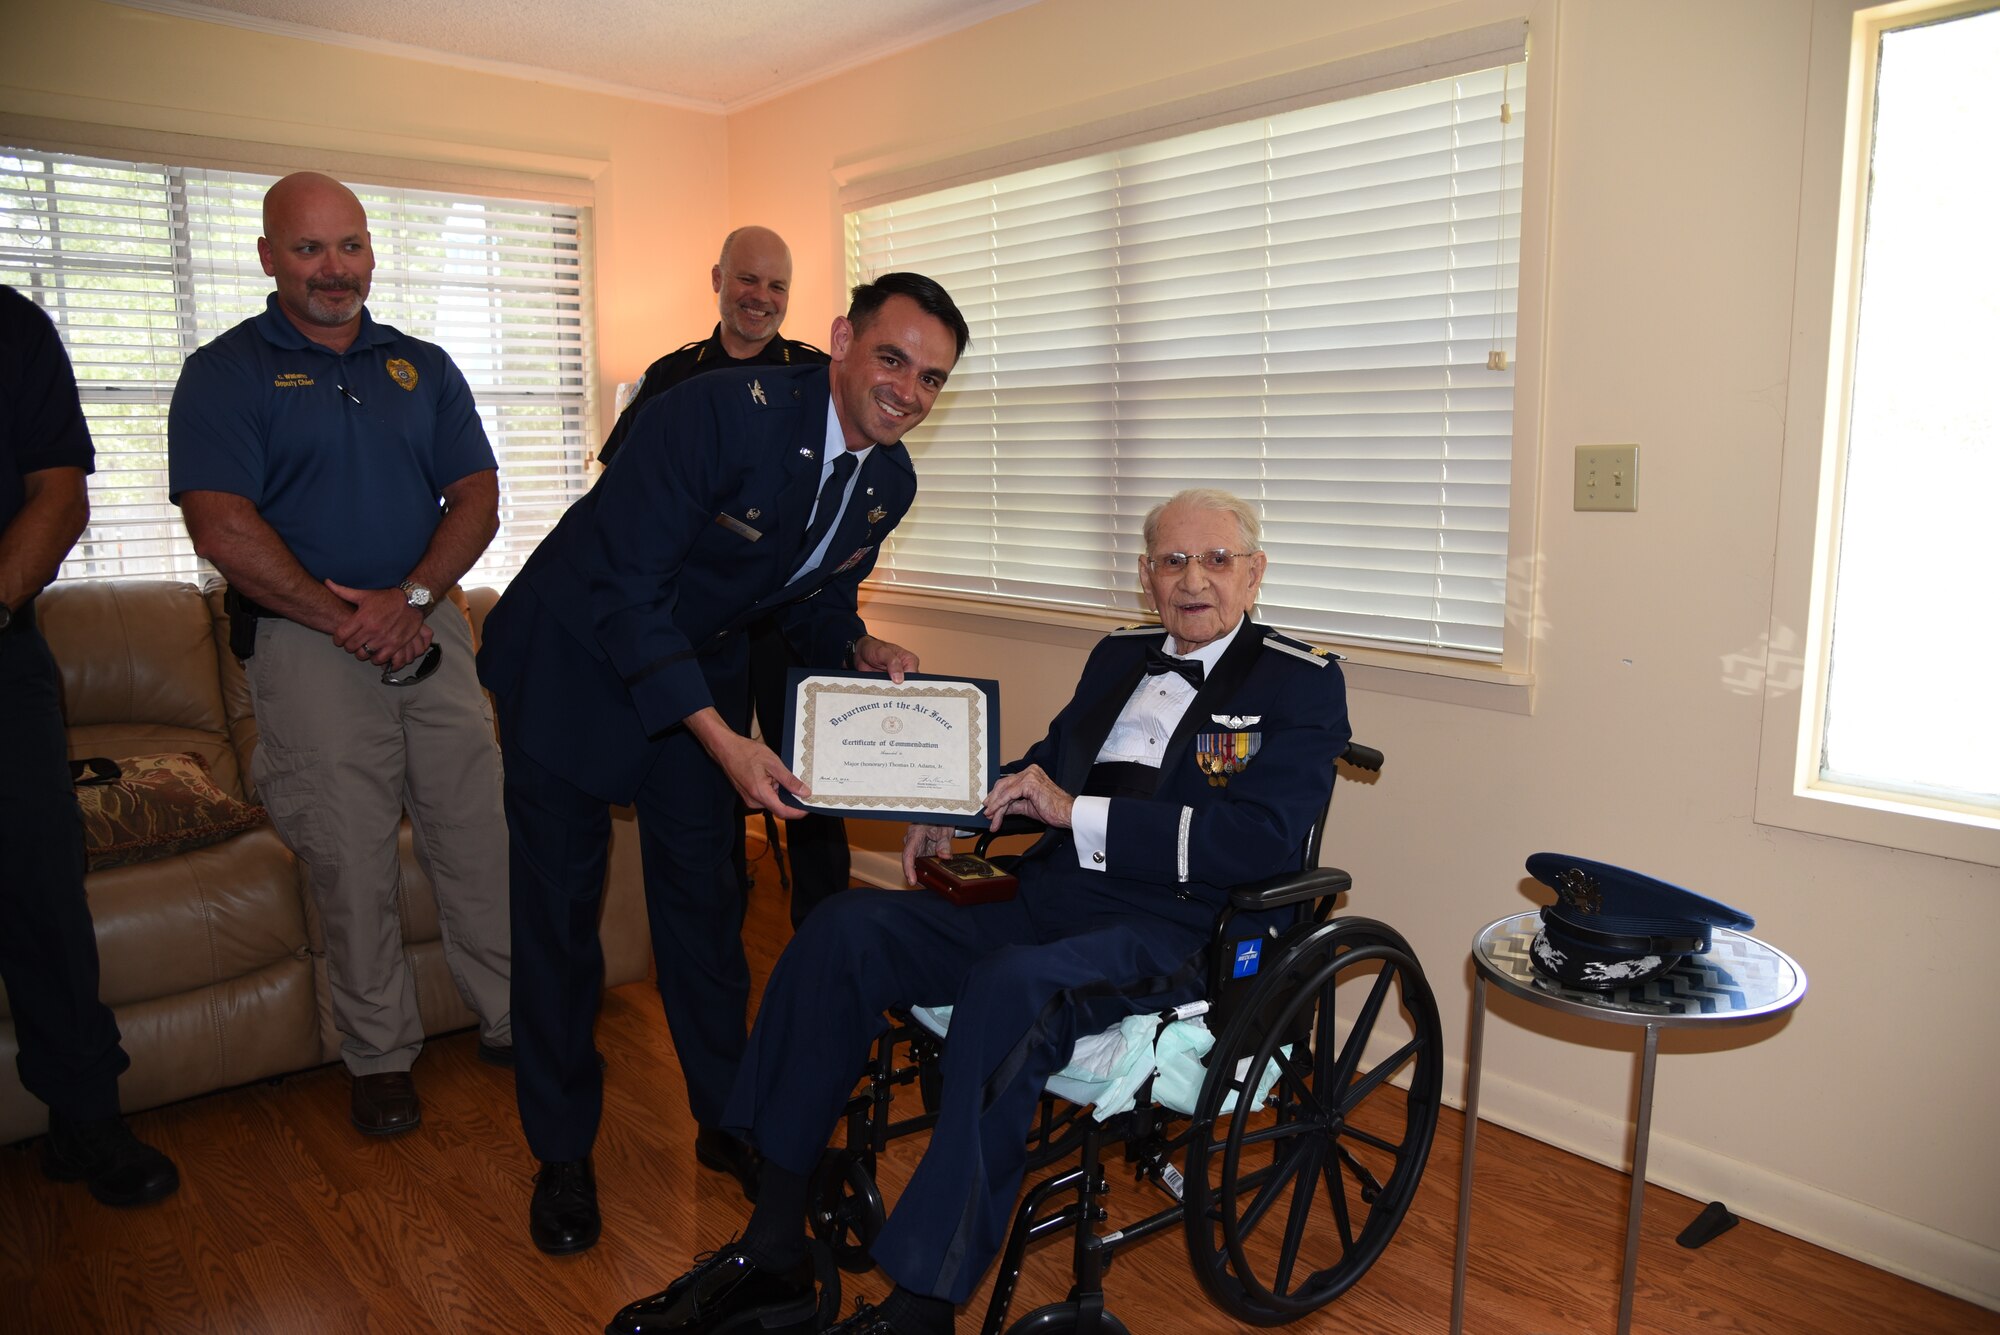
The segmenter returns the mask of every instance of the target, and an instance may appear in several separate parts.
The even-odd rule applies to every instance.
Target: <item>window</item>
[[[205,571],[166,492],[166,415],[180,367],[193,350],[262,309],[271,285],[256,256],[263,193],[277,177],[0,149],[0,280],[33,298],[53,317],[72,359],[97,451],[90,526],[63,565],[60,579],[143,576],[197,578]],[[583,210],[564,206],[358,184],[378,258],[369,305],[374,318],[445,347],[468,378],[500,467],[500,532],[464,582],[502,586],[585,486],[589,446],[589,311]]]
[[[1259,616],[1312,638],[1500,663],[1508,608],[1526,66],[1518,22],[1470,59],[1364,80],[1369,89],[1058,160],[998,176],[867,203],[845,215],[849,280],[898,269],[922,271],[946,285],[967,316],[974,339],[915,445],[924,495],[886,549],[876,580],[892,588],[1142,616],[1135,575],[1141,515],[1182,485],[1219,484],[1261,504],[1271,559]]]
[[[1988,862],[2000,859],[2000,710],[1993,697],[1992,664],[2000,659],[2000,604],[1994,600],[1990,499],[2000,492],[2000,419],[1984,379],[1993,330],[2000,321],[2000,271],[1979,262],[2000,197],[1992,172],[1969,167],[1964,146],[1989,141],[2000,122],[2000,96],[1989,75],[2000,58],[2000,8],[1984,4],[1854,6],[1825,3],[1816,70],[1845,55],[1844,154],[1822,129],[1822,151],[1845,167],[1837,193],[1820,182],[1830,283],[1801,289],[1827,332],[1825,366],[1801,368],[1786,469],[1794,510],[1781,521],[1780,542],[1812,553],[1779,574],[1776,617],[1804,608],[1802,633],[1774,619],[1774,649],[1796,648],[1797,668],[1771,683],[1760,820]],[[1801,258],[1813,257],[1816,234],[1804,233]]]

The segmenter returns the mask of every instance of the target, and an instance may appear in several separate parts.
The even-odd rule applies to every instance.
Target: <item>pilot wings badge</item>
[[[1260,732],[1233,732],[1196,734],[1196,762],[1211,786],[1226,786],[1231,776],[1241,773],[1262,747]]]
[[[1255,726],[1262,720],[1260,715],[1243,716],[1219,714],[1212,714],[1212,721],[1230,729],[1241,729]]]

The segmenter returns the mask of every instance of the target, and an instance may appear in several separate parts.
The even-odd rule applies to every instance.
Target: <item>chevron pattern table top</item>
[[[1505,991],[1549,1008],[1614,1022],[1662,1026],[1745,1023],[1786,1011],[1804,996],[1808,980],[1799,965],[1785,953],[1749,935],[1723,928],[1713,929],[1711,949],[1703,955],[1689,955],[1667,973],[1635,986],[1599,992],[1568,988],[1533,971],[1529,949],[1540,923],[1539,912],[1532,911],[1497,920],[1479,931],[1473,943],[1473,960],[1482,974]]]

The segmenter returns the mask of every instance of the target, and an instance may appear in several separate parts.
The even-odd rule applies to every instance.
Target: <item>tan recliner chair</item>
[[[114,1009],[132,1065],[120,1081],[121,1105],[130,1112],[336,1060],[340,1038],[331,1024],[322,936],[292,856],[267,823],[209,847],[90,873],[86,881],[100,950],[102,998]],[[162,581],[93,581],[52,587],[37,600],[36,615],[60,669],[71,756],[123,758],[182,750],[202,755],[217,786],[242,800],[257,801],[249,776],[258,733],[241,667],[229,652],[221,588]],[[414,969],[426,1034],[442,1033],[474,1024],[445,967],[433,889],[411,853],[407,822],[402,839],[402,936]],[[650,963],[632,822],[617,821],[603,927],[607,985],[644,978]],[[0,1144],[35,1135],[46,1129],[46,1109],[19,1085],[11,1011],[0,991]],[[475,589],[471,602],[453,600],[477,630],[495,595]]]

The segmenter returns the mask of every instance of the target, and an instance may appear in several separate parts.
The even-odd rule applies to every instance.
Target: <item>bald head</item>
[[[712,272],[712,284],[717,295],[724,351],[738,359],[754,356],[778,333],[788,306],[792,267],[790,250],[779,234],[762,226],[746,226],[732,231],[725,239],[720,257]]]
[[[358,333],[362,308],[370,288],[374,259],[365,212],[357,196],[342,183],[316,172],[298,172],[283,178],[268,190],[263,203],[264,235],[257,244],[265,272],[275,278],[279,308],[307,337],[342,352]]]

